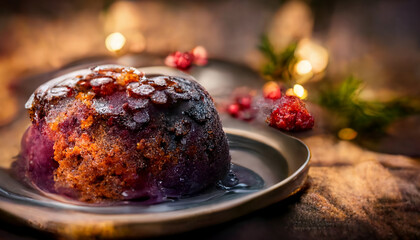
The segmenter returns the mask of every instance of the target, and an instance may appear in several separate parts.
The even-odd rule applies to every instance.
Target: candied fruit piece
[[[151,101],[156,104],[165,104],[167,102],[167,98],[166,94],[162,91],[156,91],[151,97]]]
[[[169,79],[170,78],[166,77],[161,76],[159,77],[152,78],[153,82],[154,85],[158,86],[163,87],[167,86],[167,82]]]
[[[92,106],[98,114],[104,115],[107,114],[111,114],[112,112],[112,111],[109,106],[109,102],[108,102],[104,99],[93,99]]]
[[[151,96],[151,95],[155,90],[155,88],[153,86],[139,83],[137,82],[133,82],[135,83],[130,83],[127,88],[130,94],[131,92],[133,95],[142,96]]]
[[[116,87],[112,78],[106,77],[99,77],[101,78],[96,78],[90,81],[90,84],[94,92],[101,95],[108,95],[112,94],[115,90]]]
[[[117,77],[116,83],[122,86],[124,86],[132,82],[138,82],[140,80],[140,76],[134,73],[132,72],[134,71],[128,71],[130,72],[125,72],[121,74]]]
[[[56,87],[49,89],[48,94],[49,100],[52,100],[53,98],[62,97],[66,97],[70,92],[72,90],[67,87],[63,87],[57,86],[59,87]]]
[[[138,98],[133,99],[129,98],[128,101],[128,107],[133,110],[137,110],[142,109],[147,107],[149,103],[149,99]]]
[[[108,77],[98,77],[100,78],[95,78],[90,81],[91,86],[94,87],[100,87],[101,85],[110,84],[108,83],[112,83],[115,81],[112,78]]]

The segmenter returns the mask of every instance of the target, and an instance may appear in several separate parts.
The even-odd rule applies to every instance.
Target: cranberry
[[[305,106],[302,100],[295,96],[283,96],[280,100],[280,104],[273,110],[267,120],[270,126],[283,130],[290,131],[296,131],[307,130],[313,128],[314,124],[314,119],[308,111]]]
[[[237,103],[241,106],[242,109],[249,109],[251,107],[252,101],[252,97],[250,96],[243,96],[245,97],[241,97],[237,99]]]
[[[183,52],[176,51],[176,52],[171,54],[165,59],[165,63],[166,65],[171,67],[175,67],[182,70],[186,70],[190,68],[194,60],[194,55],[188,52]]]
[[[199,66],[203,66],[207,64],[208,60],[207,59],[207,52],[205,48],[201,46],[197,46],[191,50],[191,53],[194,57],[194,63]]]
[[[281,90],[279,86],[276,82],[271,81],[267,83],[263,86],[263,94],[264,98],[275,100],[281,98]]]
[[[240,109],[240,108],[239,104],[233,103],[235,104],[231,104],[227,107],[229,108],[227,109],[229,114],[234,117],[237,117],[239,113]]]
[[[246,121],[250,121],[255,118],[257,113],[257,109],[254,108],[253,105],[254,98],[253,93],[246,89],[236,89],[233,94],[235,96],[234,99],[234,103],[233,103],[228,107],[228,111],[230,115],[236,118]]]
[[[269,92],[263,97],[270,99],[275,100],[280,98],[281,97],[281,93],[280,89],[275,89],[277,90],[274,90],[270,92]]]

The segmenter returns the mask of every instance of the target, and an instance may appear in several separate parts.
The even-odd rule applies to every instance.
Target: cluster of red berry
[[[203,66],[207,64],[207,52],[205,48],[201,46],[197,46],[190,51],[188,52],[183,52],[177,51],[173,53],[172,53],[166,57],[165,62],[166,65],[171,67],[175,67],[181,70],[187,70],[194,64],[199,66]]]
[[[295,96],[282,95],[280,86],[274,82],[269,82],[263,86],[263,98],[255,101],[253,95],[249,94],[242,94],[235,97],[234,103],[228,105],[227,112],[233,117],[243,120],[249,121],[255,118],[259,111],[262,112],[267,105],[270,110],[266,118],[266,122],[271,126],[278,129],[288,131],[299,131],[311,129],[314,125],[314,119],[307,109],[303,101],[299,98]],[[255,104],[255,102],[259,102],[259,104]]]
[[[283,96],[280,100],[276,107],[275,107],[266,121],[268,122],[270,126],[283,130],[288,131],[300,131],[305,130],[312,129],[314,125],[314,119],[312,115],[307,110],[304,102],[299,98],[295,96]]]
[[[232,116],[239,119],[246,121],[250,121],[254,119],[255,118],[257,113],[257,109],[253,107],[253,98],[252,94],[247,93],[249,94],[242,94],[235,97],[234,103],[230,104],[227,109],[228,113]]]
[[[234,93],[234,101],[227,106],[227,111],[232,117],[247,121],[251,121],[255,119],[260,112],[268,116],[265,121],[271,126],[278,129],[288,131],[299,131],[313,128],[314,124],[314,119],[308,111],[305,105],[301,99],[295,96],[283,95],[280,86],[275,82],[269,82],[264,85],[262,93],[263,97],[256,98],[263,106],[259,104],[255,104],[255,94],[240,92],[242,93]],[[207,52],[205,48],[200,46],[198,46],[188,52],[181,52],[177,51],[167,56],[165,60],[165,64],[171,67],[175,67],[181,70],[187,70],[194,64],[202,66],[207,64]],[[269,113],[265,113],[262,109],[268,106],[269,109]]]

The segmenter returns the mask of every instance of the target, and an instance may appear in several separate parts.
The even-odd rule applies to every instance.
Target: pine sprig
[[[267,36],[263,35],[265,36],[262,36],[260,45],[258,47],[261,52],[268,60],[268,61],[274,65],[277,65],[277,56],[275,52],[274,47],[269,40]]]
[[[420,104],[411,99],[405,98],[396,99],[387,102],[371,101],[364,100],[359,96],[363,88],[363,82],[359,79],[351,76],[346,79],[337,87],[329,86],[320,92],[318,103],[338,115],[343,122],[341,127],[349,127],[361,132],[382,133],[387,126],[394,121],[399,118],[420,112]]]
[[[295,52],[297,47],[297,42],[294,42],[288,45],[288,47],[281,52],[277,53],[267,36],[263,36],[261,39],[261,43],[258,47],[262,54],[266,57],[267,61],[262,68],[262,74],[270,80],[281,81],[288,81],[292,80],[292,72],[291,68],[297,60],[295,56]]]
[[[337,116],[340,128],[351,128],[357,131],[361,134],[367,133],[382,134],[388,125],[398,119],[410,115],[420,113],[420,101],[407,98],[400,98],[385,102],[364,100],[360,95],[363,88],[363,81],[351,76],[342,81],[337,87],[327,83],[326,87],[318,92],[318,97],[315,101],[326,108]],[[294,83],[293,66],[299,61],[295,55],[297,46],[297,42],[291,43],[287,48],[278,53],[267,36],[263,36],[258,47],[261,52],[265,57],[267,61],[262,68],[262,74],[267,80],[281,81],[291,85]]]

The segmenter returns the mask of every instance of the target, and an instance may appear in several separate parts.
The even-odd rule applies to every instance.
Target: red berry
[[[263,89],[263,94],[264,98],[275,100],[281,98],[281,90],[279,86],[276,82],[271,81],[264,84]]]
[[[239,113],[240,109],[240,106],[237,104],[230,104],[228,107],[228,113],[234,117],[237,117]]]
[[[194,57],[194,63],[197,65],[202,66],[206,65],[208,61],[207,60],[207,52],[205,48],[201,46],[197,46],[191,50],[191,53]]]
[[[238,103],[242,109],[247,109],[251,108],[252,101],[252,97],[250,96],[244,96],[246,97],[241,97],[238,99],[237,100]]]
[[[270,92],[269,92],[265,95],[263,96],[266,98],[274,100],[279,99],[281,96],[281,92],[279,88],[274,90]]]
[[[168,66],[175,67],[182,70],[186,70],[190,68],[194,60],[194,56],[191,53],[187,52],[182,52],[176,51],[176,52],[169,55],[165,60],[165,64]]]
[[[170,67],[176,67],[175,61],[175,57],[174,54],[172,54],[168,55],[165,59],[165,65],[166,65]]]
[[[273,110],[267,120],[270,126],[283,130],[290,131],[298,131],[305,130],[313,128],[314,124],[314,119],[312,116],[307,110],[302,100],[295,96],[283,96],[280,100],[280,104]]]

